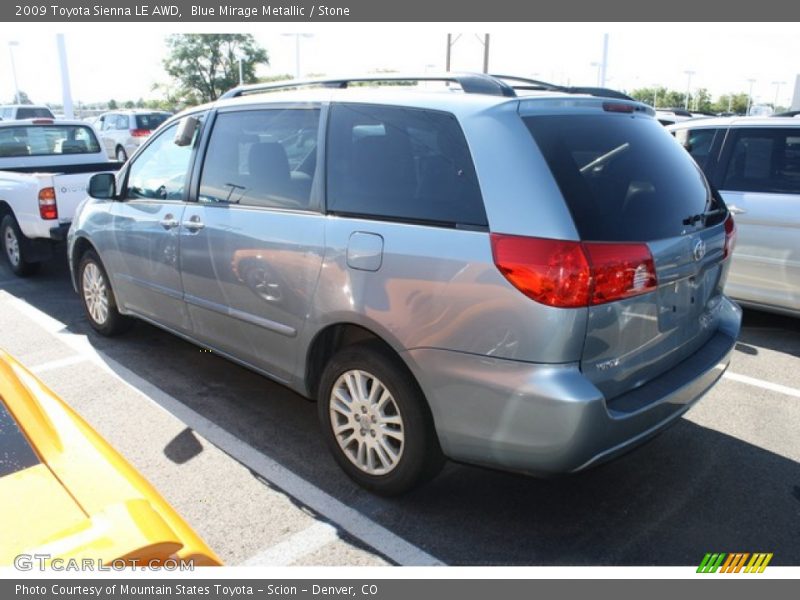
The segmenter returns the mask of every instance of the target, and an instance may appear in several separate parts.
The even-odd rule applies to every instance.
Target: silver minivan
[[[106,335],[120,333],[134,316],[177,334],[317,400],[323,435],[340,466],[358,483],[380,494],[403,493],[434,475],[449,459],[539,475],[576,472],[623,453],[673,423],[721,377],[740,328],[741,310],[722,294],[734,236],[733,219],[695,164],[643,103],[621,99],[515,87],[495,76],[447,74],[443,87],[358,85],[346,80],[235,89],[217,102],[176,115],[136,152],[116,177],[97,175],[68,235],[72,276],[92,327]]]

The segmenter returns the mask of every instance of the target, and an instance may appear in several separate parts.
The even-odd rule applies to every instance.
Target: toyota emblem
[[[693,256],[695,261],[699,261],[702,260],[706,253],[706,244],[702,239],[698,239],[694,244],[693,251]]]

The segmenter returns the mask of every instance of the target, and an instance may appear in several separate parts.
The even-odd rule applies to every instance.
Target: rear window
[[[87,154],[100,152],[100,146],[91,128],[86,126],[42,125],[33,125],[29,126],[9,127],[0,128],[0,157],[14,157],[77,154]]]
[[[54,118],[52,111],[45,107],[21,107],[17,109],[16,118],[20,120],[39,118]]]
[[[136,129],[150,130],[154,130],[164,122],[171,115],[167,114],[153,113],[155,114],[140,114],[135,116],[136,124]]]
[[[784,129],[770,128],[758,129],[744,128],[731,131],[733,150],[728,161],[722,186],[722,190],[796,194],[800,193],[800,128]]]
[[[443,112],[396,107],[350,104],[332,106],[327,146],[328,164],[327,197],[328,209],[335,213],[452,227],[458,225],[486,227],[486,217],[476,175],[464,135],[454,116]]]
[[[587,241],[649,241],[679,236],[688,230],[704,227],[703,219],[695,220],[693,226],[687,225],[691,218],[708,211],[718,209],[720,213],[705,219],[705,226],[716,225],[724,219],[724,206],[714,204],[720,201],[712,196],[702,173],[687,153],[656,120],[624,115],[525,116],[525,122],[543,154],[559,186],[572,215],[580,237]]]

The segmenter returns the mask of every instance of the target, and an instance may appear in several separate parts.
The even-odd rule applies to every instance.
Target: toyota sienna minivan
[[[400,494],[434,476],[447,459],[540,475],[577,472],[615,457],[664,429],[697,401],[723,374],[740,328],[741,310],[722,294],[735,236],[734,219],[691,158],[642,103],[609,96],[576,94],[551,86],[524,85],[488,75],[446,74],[442,84],[384,86],[370,77],[236,88],[216,102],[175,115],[138,150],[117,175],[97,174],[68,234],[71,271],[91,326],[104,335],[120,334],[135,317],[165,329],[258,372],[318,402],[322,433],[341,468],[355,481],[378,494]]]

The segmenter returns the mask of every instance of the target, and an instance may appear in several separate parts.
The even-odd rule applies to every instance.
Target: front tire
[[[8,264],[14,274],[20,277],[26,277],[33,274],[38,271],[41,265],[39,262],[30,261],[26,255],[25,246],[25,238],[14,216],[9,214],[4,217],[0,223],[0,236],[5,257]]]
[[[118,311],[115,299],[108,276],[97,254],[92,250],[88,250],[82,255],[78,269],[78,276],[79,290],[84,310],[90,324],[96,331],[105,336],[113,336],[125,331],[131,326],[132,322],[130,318],[123,315]]]
[[[359,485],[380,495],[391,496],[407,492],[435,476],[445,462],[424,396],[404,364],[388,350],[377,344],[360,344],[345,348],[333,357],[323,372],[318,393],[318,411],[324,437],[339,466]]]

